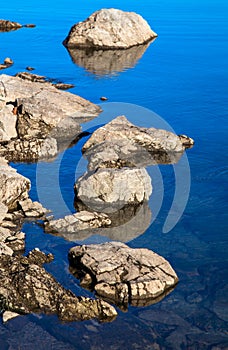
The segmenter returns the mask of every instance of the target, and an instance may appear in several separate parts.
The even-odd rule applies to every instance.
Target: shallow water
[[[165,126],[173,128],[177,134],[184,133],[195,139],[195,145],[178,164],[149,168],[153,184],[153,192],[149,204],[153,216],[148,227],[127,244],[132,247],[145,247],[153,250],[168,259],[179,276],[180,281],[174,291],[159,303],[143,308],[129,308],[127,313],[120,312],[117,318],[113,323],[101,324],[96,321],[78,322],[67,324],[60,323],[55,316],[31,315],[17,318],[0,327],[1,337],[1,349],[160,349],[191,349],[228,349],[227,323],[228,319],[227,302],[228,298],[227,275],[227,103],[228,53],[227,41],[228,27],[227,21],[228,5],[226,1],[182,0],[144,1],[143,7],[139,2],[126,0],[123,4],[118,1],[87,1],[85,5],[72,0],[64,2],[40,1],[35,5],[30,1],[13,1],[1,4],[1,18],[13,20],[23,23],[35,23],[37,28],[23,28],[14,32],[0,33],[1,61],[10,56],[15,61],[14,65],[1,73],[12,75],[29,65],[36,68],[35,73],[76,85],[71,91],[99,104],[101,96],[108,96],[108,102],[101,104],[105,112],[98,118],[82,126],[84,130],[92,130],[120,114],[125,114],[135,124],[145,126]],[[97,66],[88,68],[86,56],[80,58],[86,68],[73,62],[68,52],[62,44],[72,25],[101,7],[114,7],[138,12],[144,16],[159,36],[129,68],[129,60],[121,58],[120,70],[101,75]],[[75,178],[84,172],[86,165],[81,156],[80,150],[84,142],[84,137],[80,142],[60,155],[52,162],[36,164],[14,164],[18,171],[32,180],[31,198],[40,200],[59,217],[73,210],[73,185]],[[46,267],[63,285],[79,295],[90,295],[68,271],[67,251],[75,244],[62,238],[43,233],[42,229],[33,223],[26,223],[23,229],[27,236],[26,251],[36,247],[55,255],[55,261]],[[172,214],[174,221],[180,211],[185,210],[176,225],[168,232],[164,233],[164,225],[173,201],[175,190],[180,192]],[[87,243],[99,242],[111,239],[97,235],[86,239]],[[188,198],[186,209],[183,201]],[[188,183],[192,187],[188,195]]]

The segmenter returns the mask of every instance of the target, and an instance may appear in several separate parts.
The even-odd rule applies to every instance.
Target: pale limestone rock
[[[148,200],[152,192],[151,178],[145,169],[141,168],[123,168],[121,169],[99,169],[95,172],[91,173],[87,173],[76,181],[75,188],[76,197],[82,201],[86,205],[94,210],[102,211],[106,213],[119,209],[128,204],[136,204],[141,203],[145,200]]]
[[[11,210],[16,208],[19,201],[23,200],[28,198],[28,192],[30,189],[30,180],[21,175],[16,172],[16,170],[9,166],[4,159],[2,162],[0,157],[0,201]]]
[[[4,323],[5,323],[14,318],[20,316],[19,314],[14,312],[8,311],[4,311],[2,318],[3,322]]]
[[[71,29],[67,37],[63,42],[66,47],[87,47],[109,49],[107,48],[116,49],[125,49],[134,46],[144,44],[156,37],[157,35],[150,27],[148,23],[139,15],[133,12],[125,12],[121,10],[110,8],[112,9],[102,9],[94,13],[84,21],[74,25]]]
[[[85,144],[83,147],[83,153],[92,147],[105,141],[110,141],[118,143],[120,139],[121,140],[130,140],[134,143],[151,152],[166,152],[170,153],[175,152],[182,152],[186,149],[187,138],[183,140],[183,139],[171,132],[165,130],[153,128],[145,128],[136,126],[129,122],[125,116],[118,116],[110,122],[96,130]]]
[[[45,228],[46,232],[61,232],[67,240],[68,234],[75,233],[77,236],[78,231],[82,231],[87,229],[91,229],[109,226],[112,223],[107,214],[102,213],[82,211],[71,215],[68,215],[61,219],[47,221],[45,224]]]
[[[136,306],[149,304],[155,302],[162,297],[173,288],[178,281],[178,277],[169,263],[162,257],[152,251],[143,248],[139,249],[133,249],[122,243],[118,242],[110,242],[105,244],[95,245],[84,245],[71,248],[69,252],[69,259],[71,270],[76,276],[80,275],[81,283],[88,288],[94,289],[98,295],[119,304],[127,305],[129,303]],[[84,280],[85,273],[90,274],[91,279]]]

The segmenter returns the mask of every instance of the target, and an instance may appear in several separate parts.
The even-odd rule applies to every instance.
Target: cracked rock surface
[[[56,313],[61,320],[66,321],[87,320],[85,319],[97,318],[102,321],[110,321],[114,319],[117,314],[114,308],[104,301],[97,299],[95,300],[82,297],[77,297],[70,291],[61,286],[42,266],[44,264],[53,260],[52,254],[46,255],[37,249],[35,249],[26,256],[16,256],[2,255],[0,261],[0,308],[3,310],[12,311],[22,315],[30,312],[52,314]]]
[[[93,14],[84,21],[76,24],[72,27],[67,37],[64,41],[63,44],[68,47],[88,47],[108,49],[124,49],[139,45],[146,43],[156,37],[157,35],[150,27],[148,23],[139,15],[133,12],[127,12],[112,8],[110,9],[102,9],[93,13]]]
[[[78,246],[71,248],[69,252],[69,261],[72,273],[79,278],[82,285],[90,289],[95,290],[97,295],[115,303],[126,307],[129,303],[134,306],[139,306],[148,305],[162,299],[175,285],[178,281],[178,277],[169,263],[162,257],[152,251],[145,249],[133,249],[122,243],[118,242],[109,242],[102,244],[86,245]]]

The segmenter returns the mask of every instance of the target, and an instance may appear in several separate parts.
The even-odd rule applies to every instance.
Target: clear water
[[[88,0],[85,4],[74,0],[62,1],[21,1],[1,2],[1,18],[13,20],[23,23],[36,23],[36,29],[23,28],[14,32],[0,33],[1,61],[10,56],[15,62],[13,66],[2,72],[11,75],[24,70],[26,66],[35,66],[35,73],[76,85],[71,91],[99,104],[101,96],[107,96],[112,104],[103,104],[105,112],[101,117],[83,126],[84,130],[97,127],[121,112],[120,107],[125,111],[126,104],[134,104],[143,108],[139,113],[130,113],[129,118],[138,125],[151,126],[155,120],[147,110],[154,111],[178,133],[184,133],[194,138],[196,146],[187,152],[191,178],[191,188],[186,208],[176,226],[167,233],[163,233],[163,227],[173,200],[175,188],[175,169],[172,165],[162,166],[155,170],[150,168],[154,189],[150,204],[153,219],[147,229],[128,243],[132,247],[144,247],[154,250],[169,260],[179,276],[180,282],[172,293],[157,304],[142,308],[129,308],[127,313],[120,312],[114,323],[100,324],[96,321],[61,324],[55,316],[31,315],[18,318],[0,327],[0,349],[179,349],[228,349],[227,323],[228,319],[227,302],[228,298],[227,273],[227,143],[228,49],[227,43],[228,31],[228,3],[224,0],[215,1],[193,0],[131,1]],[[124,66],[122,71],[99,76],[74,63],[62,43],[72,25],[85,18],[94,11],[105,7],[112,7],[138,12],[144,16],[159,36],[145,51],[141,58],[132,67]],[[52,209],[57,217],[73,210],[73,184],[76,177],[85,170],[85,164],[81,158],[80,148],[86,139],[82,139],[76,146],[63,153],[53,162],[36,165],[32,164],[13,164],[18,170],[32,180],[31,197],[40,199]],[[55,261],[46,267],[62,284],[79,295],[89,295],[68,272],[67,251],[76,243],[43,233],[41,227],[29,222],[23,228],[27,235],[27,251],[37,246],[55,255]],[[110,238],[96,236],[88,238],[87,242],[99,242]],[[60,186],[65,207],[60,205],[56,185]],[[36,185],[37,175],[43,174],[46,180]]]

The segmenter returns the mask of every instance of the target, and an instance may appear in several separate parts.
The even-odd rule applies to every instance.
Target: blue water
[[[156,124],[155,113],[178,134],[184,133],[195,139],[195,147],[187,151],[187,157],[176,166],[169,165],[148,169],[152,177],[154,191],[150,201],[152,220],[146,231],[128,243],[132,247],[145,247],[153,250],[168,259],[178,274],[180,282],[172,293],[157,304],[142,308],[130,308],[126,314],[121,312],[113,323],[103,324],[93,321],[61,324],[55,316],[33,315],[18,318],[1,327],[1,349],[181,349],[228,349],[227,325],[228,317],[227,303],[228,297],[227,274],[227,156],[228,152],[227,141],[228,51],[227,39],[228,35],[228,3],[224,0],[215,1],[197,0],[159,0],[141,2],[126,0],[123,5],[121,1],[89,0],[85,3],[70,0],[62,2],[42,0],[38,2],[13,0],[1,3],[1,18],[13,20],[23,23],[36,23],[36,29],[23,28],[14,32],[0,33],[1,61],[10,56],[15,62],[13,66],[2,72],[11,75],[24,70],[26,66],[36,67],[35,73],[76,85],[70,91],[99,104],[101,96],[108,96],[108,103],[102,104],[104,112],[98,119],[82,126],[85,131],[111,120],[116,114],[129,113],[128,118],[138,125],[149,126]],[[147,49],[133,67],[124,67],[123,71],[105,75],[94,74],[74,63],[62,43],[73,24],[84,19],[94,11],[106,7],[113,7],[138,12],[147,20],[158,37]],[[73,210],[73,185],[75,178],[85,171],[86,164],[82,160],[80,151],[84,138],[76,146],[61,154],[51,163],[33,164],[13,164],[18,170],[32,180],[31,196],[49,206],[57,218]],[[91,295],[81,288],[78,281],[68,273],[67,251],[76,243],[43,233],[42,229],[33,223],[28,223],[23,228],[27,235],[27,251],[36,246],[55,255],[55,261],[46,267],[62,284],[79,295]],[[180,203],[186,195],[188,177],[187,166],[190,170],[190,191],[186,208],[177,224],[166,234],[163,229],[173,200],[177,183],[181,183],[183,196],[179,196]],[[89,242],[101,241],[100,237],[90,237]],[[59,187],[65,206],[59,201]],[[44,176],[36,186],[37,177]],[[180,179],[175,184],[175,173]],[[138,105],[131,110],[130,104]]]

